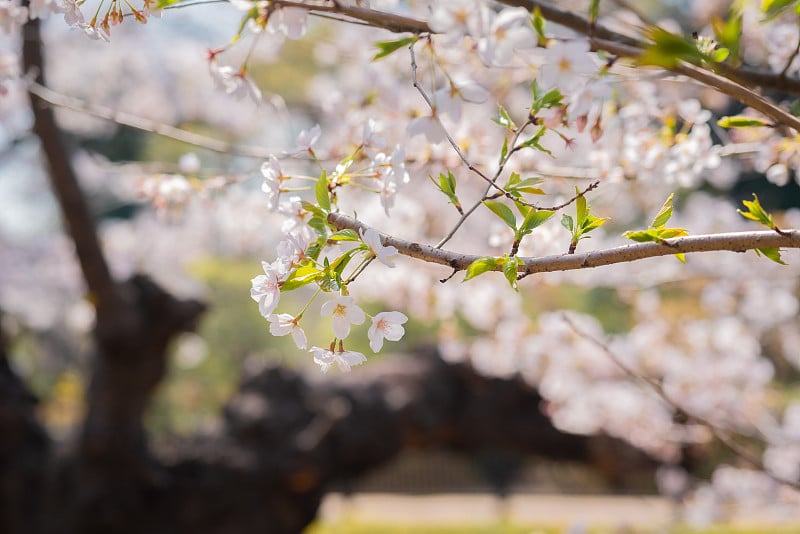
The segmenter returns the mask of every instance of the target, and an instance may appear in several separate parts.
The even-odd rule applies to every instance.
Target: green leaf
[[[796,4],[796,0],[762,0],[761,5],[761,11],[764,16],[764,21],[768,21],[778,17],[780,15],[786,10]]]
[[[510,285],[514,290],[518,290],[517,278],[518,272],[518,267],[522,261],[515,257],[505,257],[503,265],[503,273]]]
[[[714,17],[711,22],[716,38],[720,45],[728,49],[731,57],[738,58],[739,54],[742,29],[742,15],[739,9],[732,9],[727,21],[723,21],[720,17]]]
[[[561,225],[570,232],[573,232],[574,224],[572,217],[565,213],[562,216],[561,221]]]
[[[638,242],[658,242],[662,239],[651,228],[646,230],[632,231],[628,231],[623,234],[623,237]]]
[[[669,32],[661,28],[655,27],[650,30],[649,35],[653,43],[645,49],[644,53],[639,56],[639,63],[643,65],[654,65],[666,68],[674,68],[681,60],[697,63],[705,59],[704,54],[699,50],[695,41]]]
[[[725,47],[719,47],[710,55],[711,59],[716,62],[720,63],[724,61],[728,58],[730,54],[730,50]]]
[[[501,166],[506,159],[507,154],[508,156],[508,139],[504,137],[504,142],[501,149],[500,162]]]
[[[589,8],[589,21],[590,25],[594,25],[597,19],[599,11],[599,0],[591,0]]]
[[[373,56],[372,61],[378,60],[388,56],[403,47],[409,46],[417,41],[419,37],[415,35],[412,36],[392,41],[384,41],[375,43],[375,47],[379,50],[377,54]]]
[[[314,216],[309,220],[308,225],[317,232],[318,235],[323,236],[327,236],[327,219],[323,217]]]
[[[453,204],[459,213],[464,214],[459,200],[456,194],[456,180],[453,174],[448,170],[447,174],[440,173],[438,183],[430,176],[429,177],[434,184],[441,192],[447,196],[451,204]]]
[[[674,193],[672,193],[665,202],[655,217],[653,221],[650,226],[652,228],[656,228],[663,227],[672,215],[673,209],[672,204]]]
[[[517,233],[519,237],[529,234],[531,231],[545,222],[555,214],[555,211],[535,209],[536,208],[531,208],[523,220]]]
[[[323,218],[323,219],[327,217],[327,214],[315,204],[304,200],[301,201],[301,205],[304,210],[309,212],[318,217]]]
[[[769,248],[760,248],[755,250],[758,255],[763,255],[769,259],[779,264],[784,265],[788,264],[782,260],[780,253],[780,249],[776,247],[771,247]]]
[[[534,148],[542,152],[552,155],[552,153],[541,145],[540,141],[547,129],[545,126],[541,126],[537,132],[529,139],[525,141],[518,146],[521,148]]]
[[[739,214],[740,214],[746,218],[756,221],[774,230],[776,227],[772,216],[763,209],[755,192],[753,195],[754,201],[743,201],[743,205],[747,208],[747,211],[737,210]]]
[[[516,217],[508,206],[500,202],[487,200],[482,203],[505,222],[511,229],[516,230]]]
[[[537,39],[538,41],[537,45],[541,47],[545,47],[547,43],[547,39],[544,28],[545,26],[545,20],[542,15],[540,7],[537,5],[534,9],[532,13],[531,20],[532,25],[537,35]]]
[[[290,273],[286,280],[280,285],[281,292],[286,291],[290,291],[306,285],[315,281],[322,276],[323,272],[312,263],[299,267],[299,268]]]
[[[718,126],[725,128],[737,128],[760,127],[770,126],[770,124],[761,119],[745,116],[727,116],[720,118],[717,122]]]
[[[661,228],[657,229],[654,229],[658,238],[662,240],[686,236],[688,235],[688,230],[681,228]]]
[[[584,234],[589,232],[601,226],[611,218],[602,218],[594,216],[589,214],[581,227],[581,233]]]
[[[503,127],[510,130],[515,130],[517,127],[513,120],[510,117],[508,113],[502,105],[498,104],[498,110],[499,116],[492,119],[494,122]]]
[[[497,270],[498,266],[499,266],[497,258],[486,256],[488,257],[481,257],[470,264],[466,271],[466,275],[463,281],[467,281],[480,275],[485,273],[485,272]]]
[[[328,237],[328,241],[338,242],[347,241],[361,241],[359,236],[355,230],[349,229],[344,229],[336,232]]]
[[[326,173],[322,171],[315,188],[315,195],[319,207],[326,212],[330,212],[331,208],[329,192],[329,185]]]
[[[584,195],[580,195],[576,200],[576,218],[578,226],[582,227],[584,223],[589,212],[588,207],[587,201]],[[576,195],[579,191],[576,187]]]

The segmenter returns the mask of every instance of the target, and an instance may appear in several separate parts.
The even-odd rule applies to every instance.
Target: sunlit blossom
[[[382,263],[390,267],[395,267],[394,259],[398,254],[397,248],[393,246],[385,246],[382,244],[380,234],[375,230],[370,228],[365,231],[363,229],[359,229],[359,234],[362,240],[369,248],[372,254]]]
[[[335,336],[340,339],[348,338],[352,324],[359,325],[365,321],[365,314],[361,308],[355,304],[355,299],[350,296],[339,296],[323,304],[320,312],[322,316],[332,316],[332,323]]]
[[[379,352],[383,346],[384,339],[391,341],[399,341],[403,336],[405,331],[402,325],[408,321],[408,317],[401,312],[394,311],[378,313],[374,318],[368,332],[368,337],[370,341],[370,348],[375,352]]]
[[[270,333],[274,336],[284,336],[290,334],[297,347],[302,350],[305,350],[307,346],[307,340],[306,335],[302,328],[298,324],[300,318],[287,314],[273,314],[266,317],[270,324]]]
[[[360,365],[367,361],[366,357],[361,353],[353,351],[335,351],[318,347],[313,347],[308,351],[313,353],[314,357],[314,362],[319,365],[323,373],[326,373],[335,363],[342,372],[349,372],[353,366]]]

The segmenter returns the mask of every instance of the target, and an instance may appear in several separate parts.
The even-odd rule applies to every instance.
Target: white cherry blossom
[[[359,230],[359,234],[363,242],[369,247],[371,251],[380,262],[389,267],[395,267],[394,259],[398,254],[397,248],[393,246],[384,246],[381,242],[380,234],[375,230],[370,228],[365,231],[362,229]]]
[[[338,352],[328,349],[321,348],[315,346],[308,351],[314,354],[314,362],[321,366],[322,373],[327,373],[330,368],[335,364],[339,367],[340,371],[345,372],[349,372],[353,366],[359,365],[367,361],[366,357],[361,353],[353,351],[342,351]]]
[[[268,160],[261,165],[261,172],[264,178],[261,188],[263,192],[267,195],[269,211],[277,211],[279,204],[281,183],[285,178],[278,160],[275,156],[271,156]]]
[[[279,273],[273,266],[266,262],[262,262],[262,267],[264,271],[264,275],[259,275],[251,280],[252,287],[250,293],[252,299],[258,303],[260,314],[266,318],[270,316],[279,303],[280,297],[280,286]]]
[[[340,296],[324,303],[321,308],[321,316],[332,316],[332,322],[334,334],[339,339],[343,339],[349,336],[352,324],[359,325],[365,321],[365,314],[361,308],[355,304],[355,299],[350,296]]]
[[[290,334],[298,348],[301,350],[305,350],[307,346],[307,340],[306,335],[302,328],[298,324],[300,318],[287,314],[273,314],[266,317],[270,324],[270,333],[274,336],[284,336]]]
[[[375,352],[379,352],[382,348],[384,340],[397,341],[403,337],[405,331],[402,325],[408,321],[408,317],[404,314],[396,311],[378,313],[374,318],[368,332],[368,337],[370,341],[370,348]]]
[[[582,40],[565,42],[557,42],[545,50],[544,61],[540,69],[537,80],[542,87],[546,89],[557,87],[563,91],[568,92],[576,90],[586,84],[590,77],[598,71],[597,66],[590,56],[589,44]]]
[[[296,140],[296,146],[288,152],[291,154],[297,154],[310,151],[321,135],[321,128],[319,124],[315,124],[312,128],[301,131]]]

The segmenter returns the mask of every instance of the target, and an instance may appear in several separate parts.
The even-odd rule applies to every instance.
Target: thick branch
[[[684,75],[715,89],[768,116],[779,124],[788,126],[800,132],[800,120],[774,103],[763,97],[754,91],[732,80],[708,70],[686,62],[680,62],[671,69],[673,72]],[[625,57],[636,58],[642,54],[642,49],[611,41],[591,38],[590,43],[594,50],[604,50],[619,56]]]
[[[640,48],[646,47],[648,42],[615,32],[599,24],[591,25],[588,19],[577,14],[573,11],[562,9],[541,0],[498,0],[502,3],[514,7],[522,7],[530,11],[538,7],[545,19],[585,35],[594,37],[606,41],[611,41],[624,45]],[[800,79],[787,77],[780,74],[746,66],[736,67],[721,64],[716,67],[728,78],[750,86],[758,86],[764,88],[788,93],[796,95],[800,94]]]
[[[523,257],[519,271],[522,276],[544,272],[575,270],[636,261],[648,258],[685,253],[720,251],[743,252],[747,250],[766,248],[800,248],[800,230],[787,230],[780,234],[774,231],[739,232],[692,236],[669,239],[664,243],[638,243],[620,246],[608,249],[577,254],[555,255],[535,258],[531,257]],[[436,248],[430,245],[411,242],[384,234],[380,234],[383,245],[396,247],[401,254],[428,262],[447,266],[457,271],[464,270],[481,256],[453,252]],[[337,213],[333,213],[328,216],[329,222],[340,229],[367,230],[368,226],[350,217]]]

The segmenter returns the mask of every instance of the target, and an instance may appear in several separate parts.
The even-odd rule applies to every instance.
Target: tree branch
[[[665,244],[657,243],[637,243],[620,246],[608,249],[577,254],[554,255],[542,257],[523,257],[519,272],[521,276],[544,272],[576,270],[636,261],[648,258],[685,253],[721,251],[743,252],[748,250],[766,248],[800,248],[800,230],[787,230],[783,235],[771,231],[736,232],[682,237],[666,240]],[[384,246],[395,246],[400,254],[428,262],[447,266],[455,270],[464,270],[482,256],[459,253],[436,248],[430,245],[411,242],[381,233],[381,240]],[[351,229],[357,231],[366,231],[369,226],[348,216],[338,213],[330,213],[326,219],[338,229]]]
[[[93,217],[85,201],[57,126],[53,111],[38,95],[31,93],[31,106],[34,117],[34,133],[41,139],[41,147],[47,163],[50,182],[61,209],[62,216],[73,242],[89,292],[98,309],[103,308],[117,308],[120,304],[120,296],[102,251],[95,229]],[[34,19],[26,23],[22,54],[24,71],[36,73],[35,82],[44,85],[44,63],[41,44],[40,19]]]
[[[240,146],[224,141],[178,128],[104,106],[91,103],[59,93],[33,80],[28,85],[29,92],[40,100],[47,103],[110,121],[125,126],[166,137],[214,152],[229,155],[259,159],[266,159],[275,152],[252,146]]]

